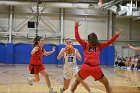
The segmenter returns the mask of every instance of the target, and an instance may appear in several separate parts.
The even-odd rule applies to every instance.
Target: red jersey
[[[113,44],[113,40],[114,42],[119,35],[115,34],[111,39],[106,42],[102,44],[100,44],[97,46],[96,47],[85,41],[80,38],[78,30],[78,26],[75,26],[75,37],[79,43],[80,43],[84,50],[84,63],[88,64],[92,66],[98,66],[100,64],[100,60],[99,60],[101,49],[111,44],[112,42]]]
[[[44,64],[42,62],[42,58],[44,54],[44,49],[39,48],[38,51],[33,54],[32,54],[30,62],[30,64],[39,65]]]

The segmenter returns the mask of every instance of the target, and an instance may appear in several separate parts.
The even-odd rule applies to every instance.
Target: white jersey
[[[64,53],[64,69],[67,68],[71,68],[77,66],[76,59],[76,54],[72,54],[68,54]],[[76,49],[75,48],[75,53],[76,53]]]
[[[79,69],[76,62],[76,54],[69,54],[64,53],[64,66],[63,77],[67,80],[68,79],[72,79],[76,74],[79,70]],[[75,48],[75,53],[76,53],[77,50]]]

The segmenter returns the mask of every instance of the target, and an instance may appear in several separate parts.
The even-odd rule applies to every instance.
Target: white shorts
[[[65,69],[64,70],[63,75],[64,79],[69,80],[67,79],[72,79],[76,74],[79,70],[79,67],[77,66],[75,67],[74,67],[70,69],[71,68]]]

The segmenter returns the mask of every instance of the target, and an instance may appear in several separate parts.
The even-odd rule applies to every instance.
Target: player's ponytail
[[[33,46],[34,48],[37,44],[38,46],[38,43],[40,40],[41,39],[44,37],[36,36],[33,41]]]
[[[99,44],[99,42],[96,34],[94,33],[92,33],[88,35],[88,42],[93,45],[96,46],[100,45]]]

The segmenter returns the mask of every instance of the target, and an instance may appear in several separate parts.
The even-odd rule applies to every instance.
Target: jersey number
[[[68,57],[68,62],[73,62],[73,57]]]
[[[89,47],[88,50],[88,52],[91,52],[93,49],[95,53],[96,51],[96,47],[92,48],[94,47]]]

